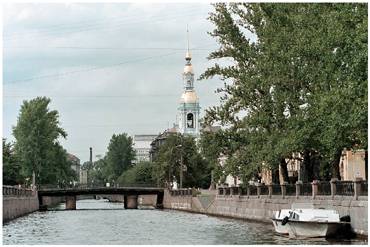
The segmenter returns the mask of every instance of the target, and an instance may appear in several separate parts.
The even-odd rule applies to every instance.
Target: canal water
[[[52,211],[42,212],[36,212],[9,222],[3,226],[3,244],[32,245],[48,244],[81,245],[95,244],[102,245],[159,244],[165,245],[170,244],[185,245],[190,244],[225,245],[242,244],[246,245],[255,244],[367,244],[364,240],[340,241],[329,241],[324,239],[314,240],[292,240],[288,238],[275,235],[272,224],[250,222],[239,220],[214,217],[171,210],[155,210],[151,209],[125,210],[122,203],[113,203],[103,200],[82,200],[77,202],[77,211],[63,211],[65,205],[61,204]]]

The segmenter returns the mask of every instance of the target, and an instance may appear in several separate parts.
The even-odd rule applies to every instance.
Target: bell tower
[[[181,134],[187,134],[191,135],[195,137],[199,137],[200,125],[199,120],[200,108],[199,103],[199,99],[195,91],[194,86],[194,75],[193,68],[191,62],[191,55],[189,47],[189,32],[187,29],[187,51],[185,57],[186,62],[183,73],[183,88],[184,90],[180,99],[178,110],[178,129]]]

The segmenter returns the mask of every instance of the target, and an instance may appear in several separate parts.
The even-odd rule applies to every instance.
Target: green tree
[[[124,172],[123,173],[118,179],[117,183],[121,186],[123,186],[128,185],[126,186],[135,185],[145,185],[152,186],[156,184],[153,175],[153,170],[154,164],[151,162],[140,162]]]
[[[108,151],[106,155],[106,159],[107,167],[106,173],[107,179],[111,182],[117,181],[117,178],[122,175],[122,173],[128,169],[132,166],[132,161],[135,157],[135,151],[133,148],[133,142],[132,138],[125,133],[119,135],[114,134],[111,139],[108,147]]]
[[[3,148],[3,184],[6,185],[15,185],[24,182],[20,174],[20,166],[18,162],[16,162],[14,153],[13,146],[11,143],[7,143],[5,139],[3,137],[3,144],[2,142]]]
[[[158,154],[155,159],[154,174],[155,182],[156,180],[162,186],[170,184],[175,179],[179,184],[180,180],[180,168],[182,163],[183,169],[183,187],[195,187],[208,188],[211,181],[211,168],[209,167],[209,163],[204,160],[198,151],[194,138],[189,136],[184,136],[180,134],[173,134],[168,136],[164,144],[160,146]]]
[[[65,163],[66,153],[58,142],[58,138],[62,137],[66,138],[67,134],[59,125],[59,113],[55,110],[50,111],[48,107],[50,99],[43,97],[38,97],[29,101],[24,101],[19,113],[17,124],[13,129],[13,134],[16,140],[14,148],[16,157],[21,167],[21,175],[27,178],[31,179],[34,171],[36,184],[43,184],[56,183],[55,178],[60,176],[64,180],[68,176],[70,167]]]
[[[304,180],[311,180],[317,176],[318,161],[322,167],[329,166],[329,176],[338,176],[338,166],[340,154],[343,148],[367,148],[367,4],[235,4],[220,3],[215,5],[215,12],[210,15],[210,19],[217,28],[210,34],[218,40],[220,48],[210,54],[209,59],[229,59],[227,65],[223,66],[218,63],[205,71],[201,78],[218,76],[227,83],[217,91],[222,94],[222,104],[207,110],[206,124],[217,122],[229,126],[229,130],[238,134],[234,137],[226,136],[231,143],[231,157],[236,162],[228,162],[230,170],[251,175],[265,166],[275,170],[280,166],[284,172],[283,177],[287,182],[286,158],[291,158],[292,153],[301,153],[303,157],[303,168]]]
[[[108,180],[107,168],[107,164],[106,157],[104,157],[94,162],[92,166],[87,166],[88,168],[88,182],[94,184],[104,185]]]

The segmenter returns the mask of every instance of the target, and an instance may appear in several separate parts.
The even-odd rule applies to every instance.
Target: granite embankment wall
[[[33,191],[25,189],[20,189],[8,186],[3,186],[3,223],[7,222],[18,217],[31,213],[39,209],[39,203],[36,191]]]
[[[314,200],[311,196],[301,196],[297,198],[296,196],[286,196],[283,198],[280,196],[258,196],[224,195],[217,195],[216,191],[211,193],[198,195],[194,196],[190,195],[182,195],[172,196],[167,189],[164,196],[164,208],[180,210],[211,215],[266,222],[271,223],[271,219],[273,211],[290,208],[293,203],[311,203],[317,208],[333,209],[338,210],[340,216],[346,215],[350,215],[353,229],[358,234],[368,236],[368,201],[367,196],[360,196],[356,201],[353,197],[347,196],[336,196],[333,198],[330,196],[316,196]]]
[[[39,210],[39,202],[38,198],[37,191],[33,191],[29,189],[20,188],[9,186],[3,186],[3,223]],[[65,201],[65,197],[43,197],[43,205],[47,205],[49,207],[57,205],[57,204]]]

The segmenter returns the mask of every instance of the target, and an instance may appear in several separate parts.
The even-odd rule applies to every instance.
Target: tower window
[[[194,117],[192,113],[188,113],[187,116],[187,127],[190,128],[194,128]]]

